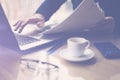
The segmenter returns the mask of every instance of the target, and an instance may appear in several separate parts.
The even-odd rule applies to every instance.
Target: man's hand
[[[19,32],[17,33],[21,33],[27,24],[34,24],[38,26],[38,27],[42,27],[43,26],[45,21],[43,16],[40,14],[34,14],[34,15],[27,19],[23,19],[18,21],[14,24],[15,28],[14,30]]]

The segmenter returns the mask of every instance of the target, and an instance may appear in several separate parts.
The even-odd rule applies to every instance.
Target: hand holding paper
[[[100,30],[99,32],[100,32],[99,35],[101,32],[100,31],[102,31],[102,30],[106,32],[105,30],[109,29],[110,28],[111,28],[110,33],[112,29],[113,31],[114,24],[114,20],[111,16],[111,19],[107,19],[104,14],[104,12],[100,7],[98,3],[94,2],[94,0],[83,0],[82,2],[73,13],[74,14],[70,14],[72,15],[70,16],[63,22],[57,25],[56,27],[45,32],[44,33],[44,37],[46,38],[50,36],[54,36],[53,37],[62,35],[63,33],[63,35],[72,36],[70,35],[74,36],[74,32],[75,34],[79,34],[83,31],[87,29],[96,30],[96,33],[99,29]],[[105,22],[107,24],[102,24]],[[108,25],[111,25],[109,28]],[[103,26],[105,27],[102,27]]]

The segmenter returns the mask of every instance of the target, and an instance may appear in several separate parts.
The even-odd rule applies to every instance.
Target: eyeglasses
[[[33,74],[34,72],[34,76],[32,77],[37,78],[39,79],[37,80],[41,79],[42,80],[58,80],[59,67],[58,66],[51,63],[38,60],[32,59],[21,59],[21,65],[22,71],[27,71]]]
[[[23,70],[27,69],[32,70],[36,70],[37,65],[39,64],[44,65],[42,64],[47,65],[53,66],[51,67],[54,68],[60,68],[58,66],[51,63],[38,60],[32,59],[21,59],[21,63],[20,61],[22,69],[25,69]]]

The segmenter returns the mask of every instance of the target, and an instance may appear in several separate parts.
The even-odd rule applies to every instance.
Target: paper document
[[[62,32],[71,31],[72,29],[72,31],[76,29],[80,29],[94,27],[90,25],[94,25],[100,21],[104,19],[105,15],[104,17],[104,12],[102,10],[99,6],[98,3],[94,2],[94,0],[83,0],[81,3],[73,13],[66,19],[61,23],[59,24],[55,27],[43,33],[45,34],[43,35],[48,34]]]

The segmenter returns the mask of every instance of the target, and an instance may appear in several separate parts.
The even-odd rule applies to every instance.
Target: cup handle
[[[91,41],[87,40],[87,44],[86,48],[88,48],[90,46],[90,42]]]

